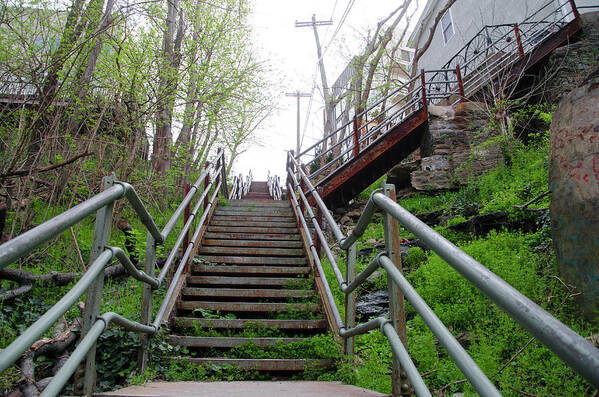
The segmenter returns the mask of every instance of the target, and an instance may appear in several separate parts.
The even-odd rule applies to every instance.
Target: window
[[[450,9],[442,16],[441,20],[441,24],[443,35],[445,45],[451,38],[454,34],[454,29],[451,11],[451,9]]]

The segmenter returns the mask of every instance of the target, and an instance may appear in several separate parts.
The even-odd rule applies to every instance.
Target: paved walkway
[[[207,397],[250,397],[254,396],[261,397],[315,397],[383,397],[387,395],[356,387],[333,382],[286,381],[282,382],[273,381],[259,382],[239,382],[153,382],[140,386],[133,386],[109,393],[96,394],[96,396],[141,397],[169,397],[173,396],[180,397],[194,396]]]

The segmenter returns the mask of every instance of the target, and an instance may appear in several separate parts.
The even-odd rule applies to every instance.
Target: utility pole
[[[297,137],[296,152],[295,152],[297,157],[299,157],[300,151],[300,98],[303,97],[309,97],[313,96],[309,93],[303,93],[298,90],[299,91],[288,93],[286,93],[286,96],[291,97],[296,97],[297,99]]]
[[[315,15],[313,15],[311,21],[301,22],[295,21],[295,28],[304,27],[313,27],[316,43],[318,60],[321,77],[324,100],[325,100],[325,116],[324,137],[328,136],[333,130],[333,108],[331,102],[324,65],[322,52],[317,29],[318,26],[325,26],[334,24],[332,20],[324,21],[317,21]],[[327,142],[325,139],[323,147],[323,154],[326,150]],[[335,144],[335,137],[332,137],[332,144]]]

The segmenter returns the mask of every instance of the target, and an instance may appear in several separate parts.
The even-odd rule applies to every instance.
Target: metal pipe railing
[[[86,335],[71,354],[69,358],[54,376],[48,385],[39,396],[44,397],[50,397],[58,395],[85,357],[87,353],[95,344],[99,337],[112,321],[126,330],[154,334],[157,330],[152,326],[147,326],[127,319],[114,312],[108,312],[100,316]]]
[[[289,155],[288,180],[288,188],[292,198],[296,197],[295,189],[304,201],[308,215],[312,218],[317,236],[334,270],[337,260],[329,258],[330,250],[319,225],[294,174],[296,169],[306,185],[306,192],[310,194],[323,214],[341,248],[347,250],[354,246],[372,220],[376,210],[381,210],[396,220],[435,252],[459,273],[550,349],[584,378],[595,386],[599,385],[599,352],[594,346],[489,270],[404,209],[389,197],[377,191],[373,192],[355,226],[347,237],[343,237],[326,206],[293,156]],[[486,396],[500,395],[496,388],[408,282],[389,256],[383,251],[360,274],[346,281],[335,271],[340,290],[345,294],[350,294],[360,285],[379,267],[385,269],[391,282],[400,289],[479,394]],[[339,336],[347,338],[366,332],[380,326],[405,370],[418,395],[429,395],[421,387],[422,380],[417,372],[412,370],[410,362],[406,361],[404,352],[395,343],[400,340],[396,330],[386,319],[376,319],[349,329],[340,326]],[[386,229],[384,234],[391,233],[398,233]],[[384,330],[383,322],[389,326]],[[300,222],[304,215],[300,212]]]
[[[153,324],[146,325],[128,320],[115,313],[104,313],[87,330],[84,337],[68,360],[43,392],[44,396],[57,395],[86,355],[93,349],[98,338],[111,321],[127,329],[147,334],[154,334],[160,327],[167,306],[172,297],[174,289],[189,259],[195,243],[219,192],[226,195],[226,189],[223,189],[224,152],[220,149],[217,158],[218,169],[208,165],[183,200],[167,223],[162,232],[159,232],[152,218],[132,186],[124,182],[114,181],[114,185],[100,193],[29,231],[0,246],[0,267],[4,267],[62,232],[97,211],[101,211],[105,215],[95,221],[104,225],[109,222],[114,201],[126,197],[148,231],[150,238],[157,243],[163,243],[184,211],[190,204],[201,183],[207,179],[212,171],[221,176],[216,184],[213,179],[205,187],[189,218],[182,229],[164,267],[157,278],[136,268],[122,249],[118,247],[99,246],[99,252],[87,270],[69,291],[34,323],[1,352],[0,359],[0,374],[8,368],[68,310],[74,305],[76,301],[92,287],[103,274],[104,269],[112,260],[117,259],[124,267],[128,275],[148,285],[155,290],[162,284],[180,246],[192,224],[202,203],[213,187],[214,191],[203,213],[192,239],[185,252]]]
[[[340,315],[327,279],[323,269],[321,261],[310,234],[309,229],[296,196],[293,186],[288,182],[288,189],[291,200],[299,215],[300,222],[306,233],[306,238],[312,254],[320,277],[323,283],[326,298],[333,312],[334,320],[339,329],[343,328],[344,326]]]

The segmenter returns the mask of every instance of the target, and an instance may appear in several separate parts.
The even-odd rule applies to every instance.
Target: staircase
[[[218,206],[208,226],[198,253],[192,264],[177,304],[172,328],[175,332],[169,336],[169,344],[185,346],[188,354],[178,359],[205,366],[233,366],[247,370],[290,373],[302,371],[308,366],[312,368],[331,364],[328,360],[279,357],[265,359],[242,357],[231,349],[251,343],[266,350],[280,344],[298,343],[316,334],[326,333],[328,328],[314,284],[311,267],[305,254],[297,225],[290,204],[286,201],[264,200],[268,193],[266,182],[252,182],[250,191],[243,200],[232,200],[229,206]]]
[[[523,86],[530,82],[522,77],[529,72],[536,73],[534,67],[545,59],[556,48],[571,41],[580,30],[579,15],[573,2],[566,2],[560,7],[553,7],[553,0],[545,0],[536,11],[518,23],[485,26],[439,70],[421,70],[420,74],[398,86],[385,97],[381,98],[324,138],[299,154],[300,161],[305,164],[311,181],[329,209],[343,206],[411,153],[420,147],[427,134],[429,105],[447,105],[466,100],[484,100],[485,96],[482,92],[490,86],[500,86],[519,82]],[[311,204],[315,204],[314,199],[310,197]]]

